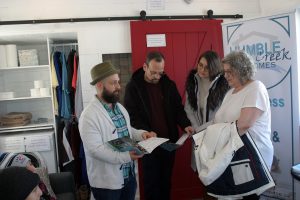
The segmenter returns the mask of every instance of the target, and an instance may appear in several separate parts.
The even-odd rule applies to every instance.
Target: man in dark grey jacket
[[[126,88],[124,103],[126,108],[129,113],[132,126],[138,129],[156,132],[158,137],[169,138],[171,142],[176,142],[178,138],[178,125],[186,132],[190,134],[194,131],[189,120],[186,115],[180,96],[175,83],[164,73],[164,56],[159,52],[150,52],[142,68],[138,69],[133,75]],[[175,152],[170,152],[159,147],[150,154],[144,156],[142,160],[145,195],[146,200],[157,200],[161,199],[166,200],[170,199],[170,195],[171,179],[175,156]]]

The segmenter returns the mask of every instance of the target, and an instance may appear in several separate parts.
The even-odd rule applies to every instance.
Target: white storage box
[[[37,50],[35,49],[30,49],[26,50],[18,50],[18,54],[20,65],[21,66],[34,66],[39,65],[38,58]]]
[[[15,96],[15,92],[0,92],[0,99],[8,99],[16,97]]]

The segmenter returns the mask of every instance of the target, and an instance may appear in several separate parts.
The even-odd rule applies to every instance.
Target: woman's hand
[[[192,136],[193,135],[195,131],[193,127],[191,126],[187,126],[189,127],[185,127],[184,130],[188,135],[189,133],[189,136]]]

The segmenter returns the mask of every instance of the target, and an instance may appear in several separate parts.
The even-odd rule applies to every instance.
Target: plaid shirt
[[[100,100],[100,101],[108,113],[113,122],[116,127],[116,130],[119,138],[127,136],[129,137],[129,133],[127,125],[125,118],[119,108],[116,104],[113,104],[113,108],[111,108],[105,103]],[[129,177],[130,170],[131,171],[133,172],[134,171],[129,169],[131,169],[131,166],[133,170],[133,162],[129,162],[129,163],[122,164],[123,174],[124,179]]]

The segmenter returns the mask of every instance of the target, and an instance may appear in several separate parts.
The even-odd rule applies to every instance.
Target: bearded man
[[[87,172],[93,195],[96,200],[134,200],[137,186],[134,169],[134,160],[142,157],[142,155],[137,155],[134,151],[126,152],[119,152],[115,151],[107,145],[107,141],[122,137],[130,137],[138,141],[157,135],[153,132],[149,132],[142,130],[138,130],[131,127],[129,116],[125,108],[118,102],[120,90],[119,77],[119,71],[109,62],[105,62],[94,66],[91,70],[91,75],[92,81],[90,84],[95,86],[97,93],[92,99],[81,115],[79,122],[79,129],[85,152]]]

